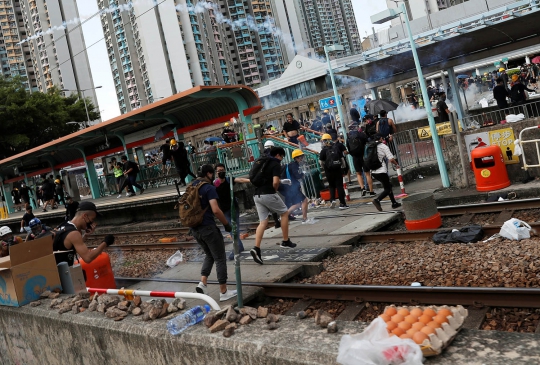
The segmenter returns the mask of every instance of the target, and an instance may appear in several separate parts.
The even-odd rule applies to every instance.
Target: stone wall
[[[460,188],[465,187],[465,181],[463,177],[459,150],[456,135],[448,135],[444,137],[446,148],[444,152],[451,185]],[[501,125],[501,124],[476,130],[467,131],[461,135],[464,150],[465,144],[464,136],[481,132],[487,132],[509,127],[513,129],[515,138],[519,138],[519,134],[524,128],[536,126],[540,123],[540,118],[531,118],[523,121]],[[521,156],[519,164],[506,165],[509,177],[512,183],[516,183],[524,179],[525,174],[522,168],[523,165]],[[524,153],[528,156],[527,160],[528,164],[537,164],[538,160],[536,156],[536,148],[533,143],[524,147]],[[466,169],[470,185],[476,185],[473,171],[469,163],[467,164]],[[530,131],[525,135],[525,140],[540,138],[540,129]],[[540,176],[540,168],[530,168],[529,172],[532,177]],[[461,152],[467,154],[466,150]],[[466,160],[468,163],[468,156]]]

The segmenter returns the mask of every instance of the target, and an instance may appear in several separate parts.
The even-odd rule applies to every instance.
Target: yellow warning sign
[[[490,170],[486,169],[483,169],[481,172],[481,176],[485,178],[488,178],[491,174]]]
[[[444,123],[440,123],[436,124],[437,133],[439,136],[444,135],[452,134],[451,122],[446,122]],[[424,139],[431,138],[432,136],[431,131],[429,126],[425,126],[427,127],[421,127],[417,129],[418,135],[420,139]],[[459,123],[460,131],[462,130],[461,123],[460,121]]]
[[[496,145],[500,147],[502,152],[505,164],[514,164],[519,163],[519,157],[513,155],[515,145],[514,144],[515,139],[514,136],[514,132],[512,128],[505,128],[488,132],[490,145]]]

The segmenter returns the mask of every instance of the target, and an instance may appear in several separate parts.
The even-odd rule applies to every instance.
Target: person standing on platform
[[[192,176],[195,180],[196,177],[191,170],[189,158],[183,142],[177,142],[173,139],[171,142],[171,157],[174,161],[176,170],[180,178],[181,185],[186,186],[186,182],[185,180],[188,175]]]
[[[353,122],[355,124],[359,125],[360,123],[361,116],[357,109],[357,105],[355,104],[353,104],[351,109],[350,110],[350,115]]]
[[[343,170],[342,172],[345,157],[348,153],[344,145],[340,143],[334,143],[331,136],[328,134],[324,134],[321,139],[323,147],[319,155],[319,158],[324,169],[329,186],[330,200],[331,203],[330,208],[335,208],[336,204],[335,199],[335,191],[337,190],[340,203],[339,209],[347,209],[350,207],[346,204],[345,197],[343,175]]]
[[[296,144],[298,144],[298,139],[299,135],[300,125],[298,121],[294,120],[293,115],[292,113],[288,113],[286,116],[286,120],[283,126],[283,134],[286,139],[291,143]]]
[[[281,248],[295,248],[297,245],[291,242],[288,234],[289,226],[289,215],[287,207],[277,192],[281,182],[281,162],[285,156],[285,152],[283,148],[279,147],[274,147],[270,152],[270,157],[262,157],[255,162],[250,173],[250,180],[252,184],[256,186],[254,200],[260,222],[256,230],[255,246],[250,252],[255,262],[262,265],[263,261],[260,248],[262,241],[268,222],[268,215],[271,213],[276,213],[281,216],[281,228],[283,236],[283,240],[281,244]]]
[[[189,194],[189,189],[193,188],[198,189],[196,192],[200,198],[200,207],[205,211],[200,224],[191,228],[191,233],[205,252],[205,256],[201,270],[201,280],[196,288],[197,293],[208,294],[207,281],[215,262],[220,291],[220,301],[225,301],[234,297],[237,295],[237,291],[227,289],[227,273],[226,256],[223,236],[215,221],[215,217],[223,224],[227,232],[231,232],[232,228],[219,206],[218,200],[219,196],[213,183],[215,170],[210,164],[201,166],[198,178],[191,182],[185,194]]]
[[[126,178],[120,190],[123,190],[124,186],[128,186],[131,191],[130,197],[136,195],[133,189],[133,185],[140,190],[140,194],[143,194],[145,189],[140,185],[136,181],[137,175],[139,172],[139,166],[134,162],[128,160],[127,156],[121,156],[121,161],[123,165],[123,173]]]
[[[230,178],[226,176],[226,168],[224,164],[219,163],[215,166],[217,177],[214,181],[214,186],[216,186],[216,190],[219,198],[219,206],[228,221],[232,226],[231,198],[230,189]],[[236,239],[238,243],[239,251],[240,252],[244,251],[244,246],[239,236],[240,230],[240,212],[238,202],[236,198],[234,198],[234,207],[237,226]],[[242,178],[238,177],[233,179],[233,185],[237,183],[250,183],[250,180],[246,178]],[[229,260],[234,260],[234,251],[229,256]]]
[[[61,253],[55,254],[56,263],[65,262],[70,266],[73,266],[76,254],[86,263],[90,263],[100,255],[106,248],[114,243],[115,239],[113,235],[107,235],[101,243],[94,249],[90,250],[84,242],[84,236],[88,235],[93,233],[96,227],[95,219],[102,216],[98,211],[94,203],[87,201],[82,201],[73,219],[61,225],[56,229],[53,244],[53,251],[66,251]]]
[[[73,200],[73,197],[69,196],[66,196],[66,199],[67,203],[65,207],[66,209],[66,213],[65,220],[68,221],[73,219],[79,206],[79,202]]]
[[[395,209],[402,205],[396,201],[394,197],[386,163],[384,161],[385,157],[390,162],[395,165],[396,168],[400,168],[388,146],[383,142],[385,138],[380,134],[376,134],[372,143],[376,143],[376,152],[378,160],[380,163],[380,167],[371,171],[372,177],[380,182],[383,186],[384,190],[380,193],[378,197],[373,200],[373,204],[377,210],[382,211],[382,208],[380,202],[388,195],[392,203],[392,208]]]
[[[63,184],[61,184],[61,180],[60,179],[56,179],[55,182],[55,193],[57,198],[58,204],[62,203],[65,207],[64,191]]]
[[[160,151],[162,155],[162,172],[165,172],[167,164],[167,161],[170,161],[171,158],[170,153],[170,143],[169,145],[170,140],[171,139],[167,138],[164,144],[160,146]]]
[[[19,191],[22,201],[25,205],[25,207],[29,206],[30,204],[30,195],[31,189],[23,182]]]
[[[51,180],[49,178],[45,177],[41,187],[43,198],[44,204],[43,208],[43,212],[47,212],[47,206],[50,205],[52,209],[56,209],[54,206],[54,191],[55,187],[52,181],[52,175],[50,176]]]

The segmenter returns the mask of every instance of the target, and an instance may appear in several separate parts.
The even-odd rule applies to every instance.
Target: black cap
[[[84,201],[80,203],[78,208],[77,211],[94,211],[98,217],[101,217],[103,215],[98,212],[96,207],[95,204],[89,201]]]

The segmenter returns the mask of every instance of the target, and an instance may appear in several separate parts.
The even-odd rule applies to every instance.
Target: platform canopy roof
[[[83,156],[87,159],[96,158],[123,151],[122,139],[124,139],[128,149],[155,141],[153,136],[162,125],[173,124],[177,129],[179,134],[228,120],[233,117],[242,117],[254,114],[262,108],[259,98],[253,90],[243,85],[232,86],[198,86],[104,122],[100,123],[0,161],[0,176],[3,181],[17,177],[14,168],[18,169],[19,177],[26,173],[30,176],[50,171],[52,166],[57,169],[84,161]]]
[[[425,76],[467,63],[476,61],[529,47],[540,43],[540,7],[537,0],[523,0],[512,4],[422,33],[414,36],[420,63]],[[342,75],[357,77],[366,81],[368,88],[402,81],[417,77],[414,60],[408,39],[405,39],[366,51],[360,55],[351,56],[337,60],[335,72]]]

